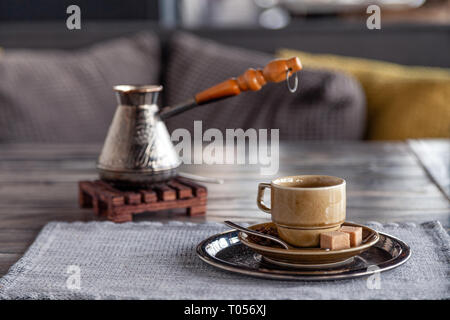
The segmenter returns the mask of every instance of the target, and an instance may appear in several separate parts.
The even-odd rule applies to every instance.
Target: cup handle
[[[258,185],[257,204],[258,208],[263,211],[270,214],[271,213],[271,209],[265,205],[264,201],[263,200],[264,192],[266,188],[271,188],[271,184],[269,183],[261,183]]]

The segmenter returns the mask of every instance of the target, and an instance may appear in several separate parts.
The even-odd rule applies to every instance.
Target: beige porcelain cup
[[[339,229],[346,217],[346,184],[345,180],[337,177],[318,175],[300,175],[298,176],[290,176],[278,178],[269,183],[260,183],[258,187],[257,205],[263,211],[271,214],[272,220],[276,225],[280,237],[289,244],[299,247],[319,247],[320,233]],[[271,188],[271,208],[267,207],[263,200],[264,192],[266,188]]]

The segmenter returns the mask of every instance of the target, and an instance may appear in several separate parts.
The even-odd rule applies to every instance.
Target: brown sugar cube
[[[362,244],[362,228],[360,227],[346,226],[342,226],[339,231],[344,232],[349,234],[350,238],[350,243],[351,247],[356,247]]]
[[[325,232],[320,234],[320,247],[324,249],[337,250],[350,248],[350,237],[348,233],[346,233],[338,231],[331,231],[329,232]]]

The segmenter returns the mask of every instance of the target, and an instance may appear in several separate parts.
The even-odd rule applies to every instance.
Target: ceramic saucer
[[[354,226],[363,228],[362,234],[363,242],[360,246],[338,250],[329,250],[318,248],[305,248],[285,249],[278,245],[260,238],[252,236],[250,237],[241,232],[238,235],[241,242],[246,246],[252,249],[261,255],[266,261],[286,267],[313,268],[336,266],[351,262],[351,258],[365,251],[379,241],[379,234],[374,230],[368,227],[359,224],[344,222],[343,226]],[[272,236],[277,227],[271,222],[249,226],[248,228],[254,230],[265,232],[271,232]]]

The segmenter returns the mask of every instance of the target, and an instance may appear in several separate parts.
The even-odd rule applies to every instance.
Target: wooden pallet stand
[[[132,221],[133,215],[145,212],[152,212],[180,208],[186,208],[187,215],[194,216],[203,215],[206,213],[207,197],[207,190],[205,187],[183,178],[177,178],[167,182],[155,185],[148,189],[128,191],[120,190],[105,182],[100,180],[92,181],[79,181],[79,204],[81,208],[94,208],[94,213],[98,216],[104,216],[109,220],[116,222],[123,222]]]

